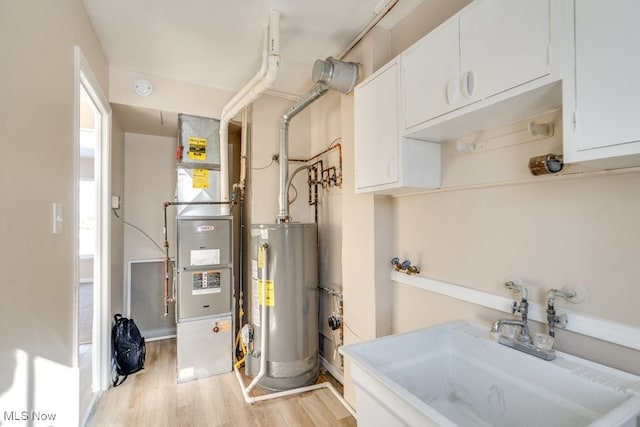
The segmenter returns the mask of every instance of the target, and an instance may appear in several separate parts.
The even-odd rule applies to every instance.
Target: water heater
[[[281,391],[304,386],[314,382],[319,375],[318,336],[318,280],[317,257],[317,224],[281,223],[280,224],[252,225],[252,289],[249,304],[249,319],[254,332],[253,351],[246,357],[246,374],[252,376],[258,375],[262,356],[267,358],[266,373],[257,383],[262,389]],[[265,355],[261,354],[262,345],[261,340],[262,328],[267,328]],[[266,310],[266,324],[262,324],[261,310]]]

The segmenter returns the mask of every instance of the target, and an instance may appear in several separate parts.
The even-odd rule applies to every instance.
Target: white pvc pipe
[[[267,292],[268,266],[268,245],[264,244],[262,248],[264,251],[262,275],[262,297],[260,302],[261,306],[261,333],[260,368],[258,373],[250,384],[246,389],[242,389],[246,399],[252,389],[266,373],[267,367],[267,347],[268,317],[267,300],[266,296]]]
[[[228,128],[229,122],[246,106],[250,104],[272,85],[275,80],[278,71],[279,63],[279,13],[272,10],[269,14],[268,28],[265,32],[263,47],[263,60],[259,70],[256,74],[225,106],[222,111],[220,121],[220,169],[221,201],[229,202]],[[229,214],[229,206],[221,205],[222,214]]]
[[[385,6],[381,9],[384,0],[382,0],[374,9],[374,13],[377,13],[375,17],[367,25],[345,49],[339,54],[334,59],[341,60],[352,50],[354,46],[360,42],[375,25],[386,16],[389,11],[397,4],[398,0],[389,0]]]
[[[268,394],[254,397],[249,395],[246,388],[244,388],[244,384],[240,373],[238,369],[235,369],[236,377],[240,385],[246,403],[251,404],[262,401],[274,399],[316,390],[324,388],[328,388],[336,397],[353,417],[357,420],[356,412],[353,409],[343,397],[330,382],[325,382],[288,390]]]

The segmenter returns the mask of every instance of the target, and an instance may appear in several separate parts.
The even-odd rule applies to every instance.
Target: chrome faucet
[[[546,350],[536,347],[533,343],[529,333],[528,320],[528,310],[529,304],[527,298],[527,289],[518,281],[508,281],[504,283],[505,287],[515,293],[519,293],[521,297],[520,302],[514,301],[512,308],[512,314],[520,313],[521,319],[510,319],[502,318],[495,321],[491,327],[490,334],[498,337],[498,343],[546,360],[553,360],[555,357],[555,353],[552,349]],[[518,336],[508,337],[501,334],[501,327],[504,325],[510,325],[520,327]]]

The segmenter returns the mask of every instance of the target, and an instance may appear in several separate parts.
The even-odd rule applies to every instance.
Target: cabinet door
[[[636,0],[619,0],[613,3],[596,0],[581,0],[574,2],[575,12],[575,85],[576,120],[575,137],[577,150],[582,150],[617,145],[640,141],[639,109],[640,97],[640,86],[637,82],[640,71],[640,2]]]
[[[391,183],[398,181],[398,100],[398,63],[393,63],[376,75],[356,88],[355,93],[354,129],[355,135],[355,183],[356,189]]]
[[[402,55],[404,114],[405,120],[404,125],[406,129],[450,111],[460,106],[459,81],[460,64],[459,59],[459,48],[458,19],[453,19],[432,32],[413,46]],[[446,94],[449,86],[449,95]]]
[[[550,34],[549,5],[548,1],[534,0],[484,0],[464,11],[460,17],[461,86],[469,92],[467,103],[483,99],[550,73],[549,52]]]

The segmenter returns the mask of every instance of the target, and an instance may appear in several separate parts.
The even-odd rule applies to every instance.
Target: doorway
[[[74,231],[74,259],[76,308],[74,314],[74,341],[76,345],[74,364],[78,373],[78,397],[80,426],[84,424],[101,392],[109,387],[110,380],[110,347],[109,343],[110,321],[110,214],[110,147],[111,109],[80,49],[76,47],[75,54],[76,76],[75,99],[75,116]]]
[[[97,241],[96,218],[98,203],[96,197],[96,171],[95,152],[99,142],[98,125],[100,118],[100,114],[84,87],[80,87],[80,130],[78,192],[78,261],[79,271],[77,288],[78,302],[78,357],[80,392],[80,405],[81,413],[89,409],[95,393],[93,374],[93,332],[96,327],[94,303],[99,304],[100,298],[94,298],[96,281],[95,276],[95,259]]]

